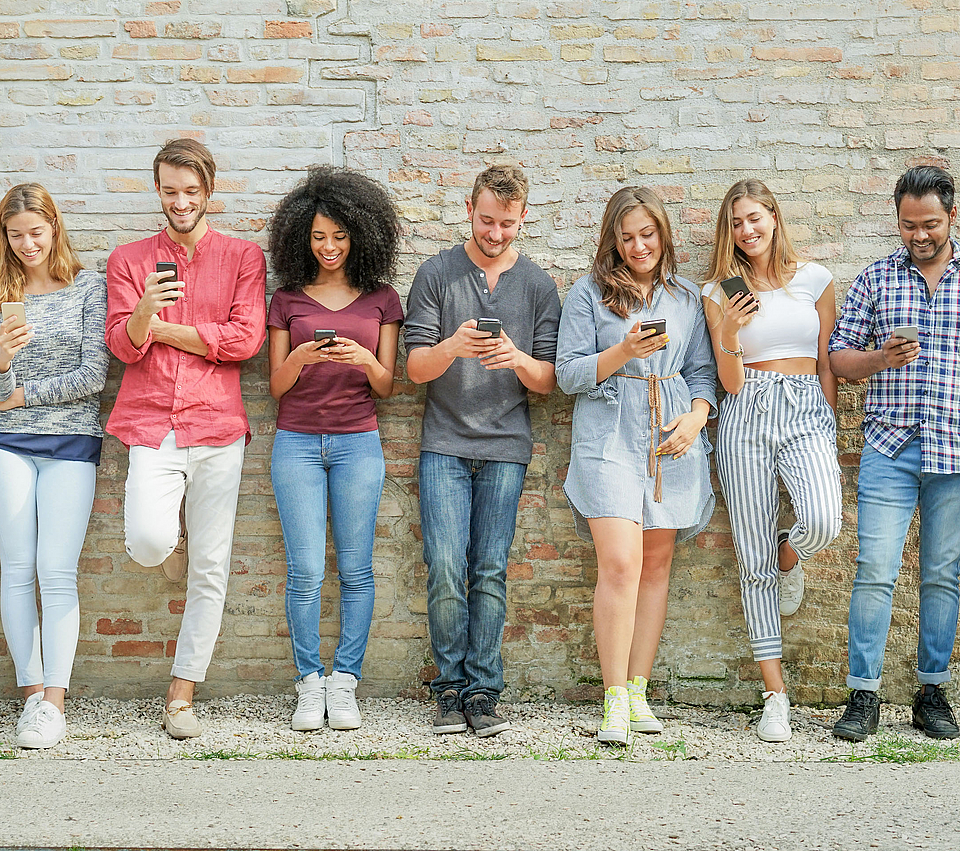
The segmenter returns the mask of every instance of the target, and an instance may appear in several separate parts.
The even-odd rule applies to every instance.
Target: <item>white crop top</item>
[[[809,262],[800,266],[787,288],[753,293],[760,303],[760,308],[751,321],[740,329],[738,338],[743,350],[743,362],[747,364],[763,361],[802,357],[817,359],[820,324],[815,304],[832,279],[831,273],[820,265]],[[702,290],[702,296],[720,305],[723,292],[715,283],[707,283]]]

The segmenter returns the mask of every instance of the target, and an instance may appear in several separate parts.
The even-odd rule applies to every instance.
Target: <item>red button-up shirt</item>
[[[152,237],[115,248],[107,262],[108,307],[105,338],[109,349],[126,364],[121,387],[105,429],[126,444],[158,448],[165,435],[173,428],[178,446],[225,446],[246,434],[249,443],[250,429],[241,398],[240,381],[241,362],[256,354],[265,340],[265,260],[262,250],[252,242],[223,235],[210,229],[197,244],[188,263],[185,249],[172,241],[164,230]],[[165,321],[194,327],[209,350],[204,357],[154,341],[151,333],[140,348],[133,346],[125,326],[144,291],[146,278],[159,261],[176,261],[185,296],[158,314]]]

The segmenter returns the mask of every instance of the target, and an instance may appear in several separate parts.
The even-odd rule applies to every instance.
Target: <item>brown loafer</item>
[[[161,571],[165,578],[171,582],[180,582],[186,573],[188,564],[187,551],[186,531],[184,527],[181,527],[183,530],[172,553],[164,560],[160,566]]]

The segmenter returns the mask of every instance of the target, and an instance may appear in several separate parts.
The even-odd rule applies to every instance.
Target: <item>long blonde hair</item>
[[[0,202],[0,228],[4,232],[0,238],[0,301],[22,301],[26,278],[26,273],[22,263],[10,246],[6,231],[9,220],[15,216],[25,212],[33,212],[45,219],[53,227],[53,242],[48,260],[48,270],[51,278],[60,283],[70,284],[83,267],[71,245],[58,207],[46,189],[38,183],[26,183],[15,186],[9,190]]]
[[[721,280],[736,276],[742,276],[752,293],[756,291],[757,280],[748,258],[734,243],[733,206],[739,199],[748,198],[762,205],[775,217],[776,225],[772,237],[770,270],[776,283],[785,289],[801,260],[794,248],[788,234],[786,225],[775,197],[762,181],[755,179],[737,181],[727,192],[719,209],[714,242],[705,281],[718,287]],[[726,296],[722,295],[721,307],[726,304]]]
[[[636,209],[643,208],[654,221],[658,229],[662,253],[654,273],[654,286],[660,284],[672,294],[676,285],[670,280],[676,273],[676,256],[670,223],[663,203],[654,191],[646,187],[625,187],[618,190],[609,200],[602,219],[599,242],[592,269],[592,276],[600,290],[602,304],[619,317],[625,318],[644,302],[643,294],[624,259],[625,253],[621,230],[623,219]]]

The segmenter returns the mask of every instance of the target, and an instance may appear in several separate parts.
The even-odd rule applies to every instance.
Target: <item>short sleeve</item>
[[[402,306],[399,295],[393,287],[387,286],[384,290],[384,303],[382,307],[382,324],[389,324],[397,322],[403,323],[404,315]]]
[[[287,292],[282,290],[277,290],[272,296],[268,315],[267,324],[269,327],[273,327],[289,331],[290,324],[288,306],[289,308],[289,300]]]
[[[722,304],[721,298],[722,294],[722,290],[717,282],[709,282],[704,284],[701,290],[701,297],[712,301],[718,305]]]

